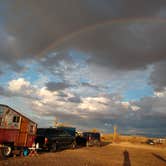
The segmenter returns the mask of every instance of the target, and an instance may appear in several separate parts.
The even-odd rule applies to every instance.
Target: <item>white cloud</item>
[[[8,89],[13,92],[17,92],[26,88],[30,88],[30,82],[27,81],[23,78],[18,78],[20,79],[10,81],[8,85]]]
[[[128,109],[130,105],[130,103],[128,102],[121,102],[121,103],[124,107],[124,108]]]
[[[122,104],[124,108],[129,109],[133,110],[131,111],[136,111],[141,110],[139,109],[141,108],[136,105],[132,104],[129,102],[121,102],[121,104]]]
[[[166,96],[166,88],[162,91],[158,91],[154,92],[154,96],[160,98],[162,98]]]
[[[53,103],[55,101],[56,101],[58,93],[59,92],[54,92],[56,91],[52,92],[46,89],[46,87],[44,87],[40,89],[36,89],[36,93],[38,97],[39,97],[43,104],[44,102],[45,104],[48,103],[46,104]]]
[[[79,106],[79,108],[85,110],[95,112],[101,111],[105,111],[108,110],[108,106],[106,104],[108,103],[109,99],[102,97],[86,97],[88,98],[83,98],[82,101],[83,101]]]
[[[129,102],[124,102],[120,100],[122,99],[115,99],[114,96],[110,97],[110,96],[99,95],[94,97],[83,97],[76,102],[72,102],[74,101],[69,99],[78,97],[73,93],[68,90],[63,91],[64,95],[61,95],[59,91],[50,91],[45,87],[40,88],[37,86],[33,85],[29,82],[23,78],[19,78],[15,80],[11,80],[8,87],[9,91],[11,91],[13,95],[22,96],[24,97],[33,99],[31,103],[32,105],[37,107],[41,112],[41,108],[45,105],[51,106],[55,108],[55,110],[53,111],[59,110],[63,112],[71,113],[71,112],[81,116],[86,116],[81,114],[83,113],[81,112],[95,112],[93,113],[102,112],[109,112],[109,111],[113,112],[117,112],[120,110],[127,110],[131,109],[136,110],[136,106],[132,106]],[[43,115],[45,112],[44,110]]]
[[[132,105],[131,108],[133,111],[137,111],[140,110],[140,107],[136,106],[137,105]]]

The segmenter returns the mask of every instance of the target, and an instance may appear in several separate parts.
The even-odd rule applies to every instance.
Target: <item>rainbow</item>
[[[81,34],[82,33],[84,33],[95,29],[102,26],[117,24],[124,24],[132,22],[137,23],[148,23],[146,22],[153,23],[166,23],[166,19],[159,18],[155,18],[155,17],[153,18],[136,18],[124,19],[120,19],[108,20],[91,25],[86,26],[77,31],[71,33],[67,35],[61,37],[51,44],[45,49],[39,53],[39,56],[42,56],[52,49],[56,49],[62,44],[66,41],[67,41]]]

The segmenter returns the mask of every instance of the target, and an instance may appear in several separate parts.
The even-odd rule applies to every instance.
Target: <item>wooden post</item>
[[[114,125],[114,129],[113,138],[113,142],[116,142],[117,136],[117,127],[118,126]]]

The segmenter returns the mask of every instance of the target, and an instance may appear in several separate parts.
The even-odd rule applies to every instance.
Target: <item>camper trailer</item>
[[[1,150],[5,156],[9,156],[15,151],[24,152],[22,151],[29,148],[27,147],[31,147],[34,142],[36,134],[37,126],[37,124],[28,118],[18,112],[10,107],[9,106],[0,104],[0,146]]]

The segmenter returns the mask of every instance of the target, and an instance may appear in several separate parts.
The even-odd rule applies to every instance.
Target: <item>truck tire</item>
[[[3,148],[0,148],[0,161],[2,158],[2,160],[6,159],[6,156],[4,154]]]
[[[57,150],[57,144],[55,143],[53,143],[50,148],[50,152],[56,152]]]
[[[8,145],[9,146],[5,146],[2,151],[4,152],[2,152],[5,157],[9,157],[11,155],[12,151],[12,147]]]

